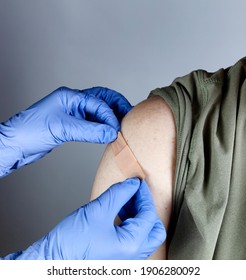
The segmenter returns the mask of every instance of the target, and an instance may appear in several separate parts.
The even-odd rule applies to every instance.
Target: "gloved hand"
[[[110,89],[99,87],[83,90],[74,90],[63,87],[56,90],[52,93],[25,110],[14,116],[4,123],[0,124],[0,177],[6,175],[15,169],[35,161],[43,156],[57,146],[67,141],[79,141],[97,143],[108,143],[117,139],[117,133],[120,128],[119,122],[123,117],[132,107],[126,99],[120,94]]]
[[[138,178],[132,178],[112,186],[97,199],[80,208],[67,217],[60,223],[49,233],[31,246],[25,251],[7,256],[5,259],[145,259],[151,255],[164,241],[166,237],[166,233],[163,225],[157,215],[151,194],[145,181],[140,182]],[[133,218],[126,219],[118,226],[114,225],[114,220],[121,208],[135,194],[134,203],[130,208],[136,213]]]

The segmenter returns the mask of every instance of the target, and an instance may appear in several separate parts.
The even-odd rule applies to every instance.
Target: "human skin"
[[[140,164],[146,176],[146,181],[152,194],[158,214],[164,225],[168,235],[168,230],[172,212],[172,199],[174,182],[176,155],[176,130],[174,117],[172,112],[168,105],[161,97],[155,96],[140,103],[133,108],[124,118],[121,125],[123,135],[136,158]],[[115,161],[114,155],[109,144],[106,148],[98,168],[95,178],[92,190],[91,199],[98,197],[103,192],[111,185],[117,182],[125,180],[126,176],[122,173]],[[149,259],[167,259],[168,245],[166,241]]]

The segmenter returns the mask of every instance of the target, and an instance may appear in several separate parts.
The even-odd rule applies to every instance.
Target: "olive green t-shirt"
[[[168,103],[173,112],[176,121],[177,139],[177,154],[174,191],[173,198],[173,214],[170,233],[169,259],[246,259],[246,130],[246,57],[228,69],[221,69],[214,73],[209,73],[203,70],[197,70],[183,77],[175,79],[170,86],[157,89],[151,92],[150,96],[159,95]]]

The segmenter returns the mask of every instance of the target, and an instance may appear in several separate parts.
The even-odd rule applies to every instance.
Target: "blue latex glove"
[[[14,116],[4,123],[0,124],[0,177],[8,174],[13,170],[30,163],[40,158],[57,146],[67,141],[79,141],[97,143],[108,143],[117,139],[117,132],[120,128],[120,122],[123,117],[132,107],[126,99],[120,94],[107,88],[97,87],[80,91],[63,87],[56,90],[52,93],[25,110]]]
[[[80,208],[67,217],[60,223],[49,233],[31,246],[25,251],[9,255],[4,259],[145,259],[151,255],[164,241],[166,237],[166,233],[163,224],[158,217],[151,194],[145,181],[140,182],[139,179],[133,178],[112,186],[97,199]],[[118,226],[114,225],[114,220],[123,205],[125,205],[135,193],[134,203],[131,207],[135,214],[133,218],[126,219]]]

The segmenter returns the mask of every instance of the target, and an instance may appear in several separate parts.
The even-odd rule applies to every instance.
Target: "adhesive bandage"
[[[127,178],[136,177],[143,179],[145,178],[145,175],[140,165],[134,155],[123,136],[121,132],[118,132],[118,137],[115,141],[110,144],[116,161],[117,165],[121,171]]]

